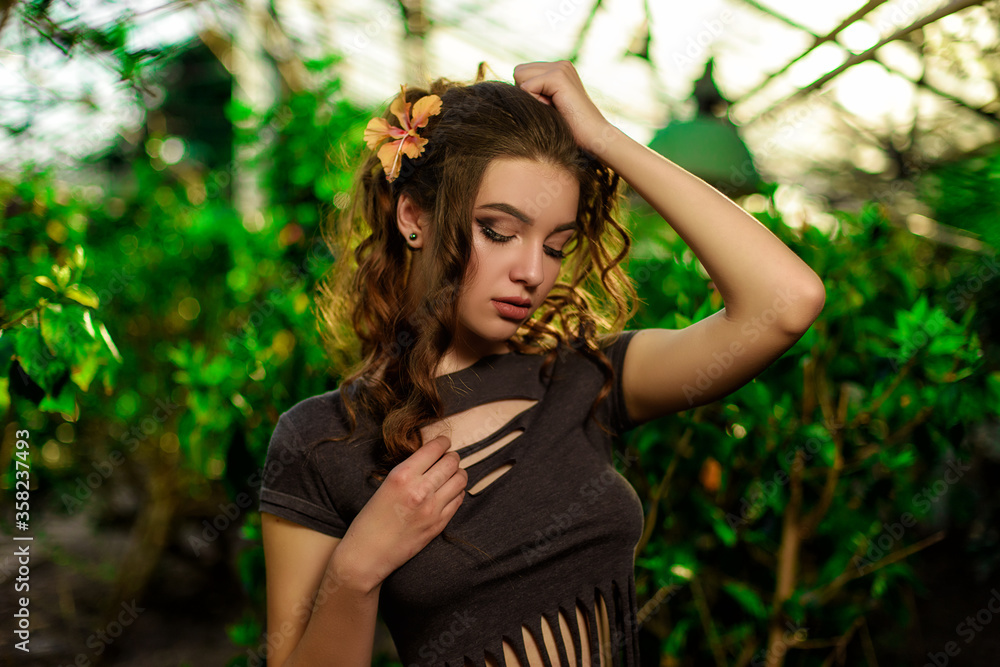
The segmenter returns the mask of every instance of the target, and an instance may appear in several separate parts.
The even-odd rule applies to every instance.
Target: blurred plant
[[[646,500],[647,527],[637,553],[637,589],[651,599],[677,581],[687,582],[686,592],[648,618],[644,628],[658,637],[668,665],[832,664],[822,652],[799,650],[827,647],[840,652],[869,623],[890,621],[894,629],[909,624],[903,589],[921,588],[906,557],[943,538],[942,523],[954,522],[957,531],[971,524],[977,499],[968,478],[953,487],[976,454],[973,427],[1000,410],[1000,372],[986,367],[973,321],[978,300],[997,288],[996,270],[990,284],[969,282],[997,257],[944,248],[890,225],[875,205],[855,215],[836,211],[840,224],[829,236],[808,225],[798,232],[787,227],[776,212],[771,185],[767,211],[756,216],[824,279],[827,295],[824,311],[810,330],[759,377],[725,399],[646,424],[627,436],[639,462],[623,472]],[[688,249],[661,220],[641,213],[635,220],[637,250],[628,272],[640,277],[639,296],[648,305],[629,328],[681,328],[718,310],[722,303]],[[745,346],[767,321],[764,317],[757,327],[745,327]],[[949,513],[946,522],[939,517],[946,496]],[[883,647],[892,647],[895,635],[885,634]],[[706,368],[706,383],[721,369]]]
[[[167,164],[145,148],[148,138],[114,152],[115,179],[107,183],[93,166],[72,185],[54,172],[23,173],[17,182],[0,182],[3,260],[0,266],[0,403],[11,422],[30,424],[40,446],[33,451],[34,506],[69,514],[84,510],[96,518],[96,528],[124,519],[133,526],[130,547],[114,571],[105,614],[113,614],[116,600],[140,597],[168,549],[206,571],[221,562],[244,582],[249,601],[247,611],[228,631],[236,645],[255,645],[263,625],[264,576],[257,507],[261,466],[277,415],[299,399],[334,387],[310,309],[312,286],[331,261],[317,230],[319,220],[350,180],[346,171],[330,167],[330,156],[315,146],[338,146],[342,156],[359,154],[367,114],[342,101],[336,79],[325,79],[333,62],[309,63],[322,82],[313,90],[294,96],[255,120],[255,132],[270,129],[278,135],[264,161],[272,203],[251,226],[233,209],[227,186],[246,164],[231,162],[214,170],[187,158]],[[0,488],[12,489],[12,473],[5,464]],[[104,381],[101,395],[86,391],[95,377]],[[244,112],[236,102],[227,109],[230,120]]]
[[[94,290],[79,281],[87,262],[83,246],[75,245],[63,264],[53,264],[44,274],[40,262],[34,262],[19,242],[24,237],[14,233],[21,221],[14,207],[5,206],[4,232],[0,233],[0,244],[4,249],[4,270],[0,275],[0,285],[10,285],[16,275],[25,276],[35,272],[36,289],[28,291],[3,290],[9,295],[0,306],[0,407],[10,417],[11,400],[8,392],[15,392],[35,403],[40,410],[63,413],[73,422],[79,416],[74,386],[85,393],[100,371],[105,394],[110,394],[114,385],[114,373],[122,359],[104,323],[92,315],[99,307],[99,297]],[[34,305],[6,316],[10,308],[22,308],[32,301]],[[46,296],[43,287],[53,292]]]
[[[131,547],[117,569],[109,606],[142,592],[168,549],[207,569],[217,563],[236,571],[248,597],[247,609],[226,631],[241,652],[230,665],[252,665],[264,624],[264,575],[257,496],[267,445],[278,415],[300,399],[334,388],[309,305],[315,283],[332,261],[317,232],[320,218],[342,205],[370,112],[342,100],[331,60],[306,64],[316,83],[260,114],[235,101],[226,108],[238,144],[274,132],[258,164],[199,164],[188,155],[170,164],[142,148],[171,141],[160,129],[120,152],[125,168],[110,185],[68,185],[53,173],[28,173],[0,185],[0,248],[0,406],[49,441],[33,463],[40,497],[70,514],[84,506],[109,519],[117,512],[133,526]],[[721,401],[647,424],[624,439],[638,457],[624,472],[646,501],[647,525],[636,564],[644,633],[657,639],[667,664],[761,664],[761,656],[797,664],[820,663],[809,649],[841,643],[889,618],[906,625],[905,589],[920,587],[906,558],[939,538],[931,527],[952,521],[959,531],[974,518],[974,487],[957,483],[937,492],[949,469],[976,455],[972,428],[1000,405],[996,362],[980,355],[989,330],[980,312],[997,298],[996,256],[942,247],[889,225],[877,205],[855,214],[837,212],[841,226],[828,236],[811,227],[793,232],[775,211],[772,188],[761,220],[827,281],[827,306],[814,326],[758,379]],[[635,213],[636,252],[629,266],[646,308],[630,327],[684,327],[723,307],[697,261],[663,221]],[[228,185],[249,166],[261,167],[270,205],[248,222],[230,203]],[[99,488],[79,490],[80,471],[98,467],[125,451],[120,473],[111,472]],[[141,496],[125,509],[110,499],[124,486]],[[944,177],[938,207],[957,206]],[[70,422],[74,439],[51,437]]]

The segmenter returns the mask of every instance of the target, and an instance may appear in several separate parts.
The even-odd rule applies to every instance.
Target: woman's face
[[[455,343],[478,355],[509,351],[505,343],[545,300],[559,274],[563,252],[575,234],[579,192],[579,184],[570,172],[561,167],[526,159],[500,158],[488,166],[475,202],[470,263],[458,302],[458,328],[455,334]]]

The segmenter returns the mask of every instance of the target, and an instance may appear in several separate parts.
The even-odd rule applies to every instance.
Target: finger
[[[434,491],[439,490],[456,472],[460,467],[460,457],[457,452],[446,452],[424,475],[430,482]]]
[[[514,69],[514,78],[515,84],[519,85],[523,80],[535,76],[546,68],[546,66],[551,66],[552,63],[540,62],[519,63]]]
[[[443,507],[441,511],[441,516],[449,522],[463,502],[466,495],[464,489],[446,504]]]
[[[539,62],[535,63],[527,63],[516,66],[514,70],[514,79],[515,85],[524,88],[529,87],[534,88],[539,84],[539,80],[544,78],[546,74],[553,71],[553,63],[548,63]]]
[[[461,469],[443,486],[438,491],[436,495],[442,503],[442,512],[446,511],[453,503],[460,502],[465,497],[468,480],[468,476],[465,470]]]
[[[414,468],[418,473],[423,474],[435,464],[448,450],[451,444],[450,438],[443,434],[441,434],[423,443],[420,448],[399,465],[406,465]]]
[[[447,497],[453,494],[457,496],[464,496],[468,485],[468,480],[469,476],[467,470],[463,468],[459,468],[451,478],[446,483],[440,491]]]
[[[521,83],[518,87],[532,95],[538,101],[551,106],[552,104],[551,97],[535,90],[530,83],[534,80],[533,79]]]
[[[518,87],[532,95],[537,100],[547,105],[554,106],[553,98],[564,84],[554,80],[549,76],[550,72],[544,72],[534,76],[525,79],[518,84]]]

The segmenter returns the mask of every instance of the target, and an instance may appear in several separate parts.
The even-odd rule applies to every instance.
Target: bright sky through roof
[[[641,59],[625,55],[644,22],[643,0],[608,0],[596,14],[576,65],[593,99],[612,121],[643,144],[672,117],[689,116],[694,110],[686,101],[710,54],[716,58],[715,78],[723,95],[736,100],[809,47],[813,37],[737,0],[706,0],[682,3],[650,2],[652,40],[649,53],[658,70]],[[80,56],[67,60],[53,49],[41,49],[27,58],[0,49],[0,111],[11,126],[32,114],[36,126],[18,138],[0,137],[0,149],[7,165],[30,160],[39,163],[82,156],[113,138],[118,123],[138,127],[143,116],[111,72]],[[478,62],[485,59],[499,78],[512,81],[512,67],[521,62],[562,59],[571,52],[594,0],[510,0],[506,2],[425,0],[424,7],[433,24],[426,43],[428,75],[471,80]],[[281,23],[313,57],[331,41],[348,55],[340,70],[346,95],[364,104],[387,104],[407,77],[402,51],[403,31],[396,2],[367,0],[275,0]],[[741,132],[767,178],[795,181],[815,159],[849,152],[861,167],[877,172],[884,161],[876,148],[861,146],[845,133],[843,124],[814,93],[804,101],[785,106],[775,118],[761,119],[743,127]],[[872,62],[858,64],[837,77],[823,96],[879,132],[908,131],[918,102],[923,113],[942,110],[942,100],[916,96],[914,87],[904,76],[919,77],[921,64],[906,46],[893,42],[878,52],[900,75]],[[212,2],[166,4],[168,0],[131,0],[126,4],[142,17],[129,45],[131,49],[175,43],[194,35],[207,20],[226,24],[225,12]],[[740,125],[842,63],[851,54],[840,46],[828,44],[818,48],[733,111],[734,120]],[[838,37],[838,42],[856,53],[947,3],[943,0],[890,0]],[[766,0],[761,3],[817,34],[824,35],[864,4],[862,0],[831,0],[821,3],[796,0]],[[125,5],[97,0],[83,0],[79,6],[88,24],[102,25]],[[11,104],[10,100],[50,99],[53,90],[66,100],[91,96],[99,109],[86,111],[82,105]],[[979,86],[955,79],[951,88],[974,101],[987,102],[992,89],[985,77]],[[970,38],[985,44],[996,39],[996,26],[978,26]],[[0,38],[0,47],[11,48],[11,24]],[[965,137],[970,149],[991,137]],[[958,26],[960,17],[944,18]]]

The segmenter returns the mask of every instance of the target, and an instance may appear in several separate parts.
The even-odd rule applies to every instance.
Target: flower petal
[[[426,125],[430,116],[436,115],[440,112],[442,105],[442,101],[438,95],[428,95],[423,97],[414,104],[412,111],[411,128],[415,128],[422,127]]]
[[[398,176],[401,166],[401,159],[400,150],[405,142],[405,138],[397,141],[385,144],[379,150],[377,154],[382,164],[387,180],[392,181]]]
[[[364,139],[367,144],[369,149],[373,149],[382,141],[390,137],[390,126],[386,120],[382,118],[372,118],[368,123],[364,132]]]
[[[401,84],[401,93],[393,102],[390,107],[390,112],[394,114],[399,119],[401,126],[408,131],[411,127],[409,119],[410,117],[410,108],[411,104],[405,101],[406,92],[406,88],[405,84]]]
[[[428,139],[412,136],[408,136],[403,141],[402,153],[413,159],[418,157],[423,153],[424,147],[428,142]]]

